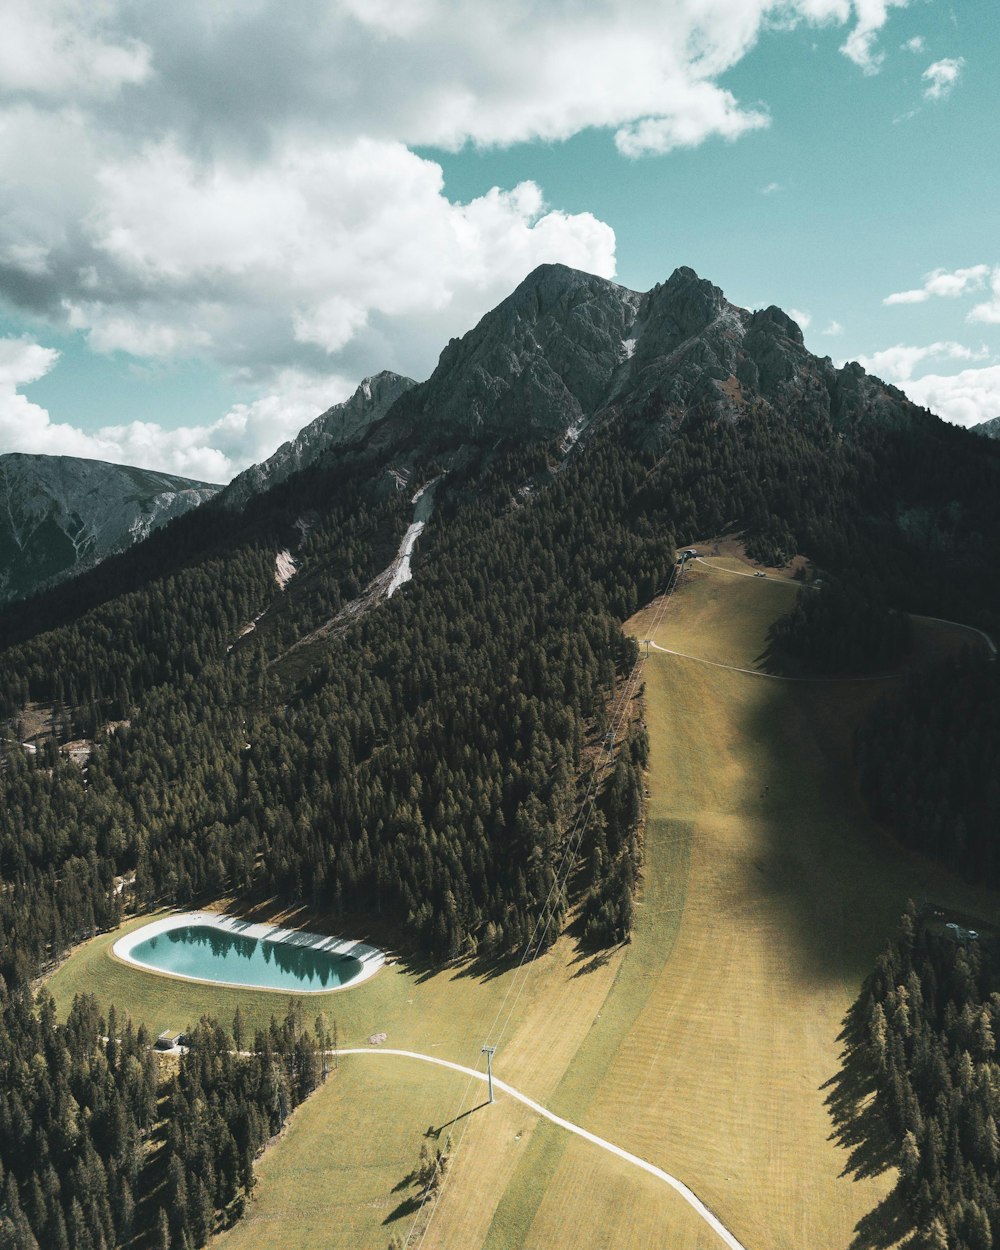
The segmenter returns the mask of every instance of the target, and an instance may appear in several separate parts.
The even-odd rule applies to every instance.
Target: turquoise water
[[[209,981],[292,991],[335,989],[355,979],[362,970],[361,961],[354,957],[278,941],[265,941],[205,925],[190,925],[176,928],[149,938],[133,947],[130,953],[135,960],[161,971]]]

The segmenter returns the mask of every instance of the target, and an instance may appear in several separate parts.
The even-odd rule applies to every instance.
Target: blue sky
[[[79,6],[70,0],[5,0],[7,35],[0,56],[0,449],[91,455],[222,481],[278,444],[380,367],[426,377],[448,337],[466,330],[540,260],[562,260],[643,290],[688,263],[746,307],[777,303],[799,316],[812,351],[862,362],[947,418],[966,424],[1000,414],[1000,125],[995,101],[1000,28],[994,4],[847,0],[588,0],[475,0],[303,0],[290,12],[274,3]]]

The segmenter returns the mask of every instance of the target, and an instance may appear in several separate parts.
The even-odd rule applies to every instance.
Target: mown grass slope
[[[848,1246],[855,1223],[885,1191],[886,1180],[858,1183],[840,1177],[846,1158],[831,1142],[822,1086],[837,1070],[839,1021],[908,896],[930,896],[979,914],[996,903],[901,854],[870,824],[854,792],[849,765],[849,727],[882,683],[783,683],[653,651],[644,671],[652,752],[645,868],[634,939],[626,948],[596,959],[579,952],[568,935],[518,978],[511,967],[488,976],[466,967],[428,971],[399,961],[356,990],[308,998],[305,1006],[337,1019],[344,1046],[385,1030],[389,1043],[473,1065],[499,1008],[513,1008],[494,1070],[552,1109],[680,1176],[752,1250]],[[337,1077],[297,1112],[284,1138],[265,1155],[248,1223],[225,1237],[221,1246],[324,1246],[381,1250],[403,1222],[384,1222],[401,1200],[394,1188],[416,1160],[423,1133],[479,1106],[483,1094],[458,1075],[388,1056],[346,1058]],[[458,1150],[424,1245],[460,1250],[607,1246],[620,1250],[706,1250],[718,1240],[671,1190],[501,1097],[493,1108],[474,1110],[450,1127]],[[736,667],[754,667],[772,621],[792,604],[789,585],[693,566],[653,636],[662,646]],[[255,1022],[285,1008],[281,996],[195,986],[137,972],[111,960],[106,936],[78,951],[50,983],[62,1008],[81,987],[126,1006],[156,1029],[184,1022],[207,1010],[228,1021],[237,1001]],[[649,612],[629,624],[636,637],[648,637]]]
[[[841,1178],[845,1156],[831,1142],[822,1086],[837,1069],[840,1020],[909,895],[962,902],[981,914],[996,903],[897,852],[869,821],[854,792],[849,763],[849,726],[884,686],[880,682],[800,683],[757,677],[653,652],[645,671],[652,750],[644,886],[636,934],[596,1027],[551,1101],[554,1109],[684,1178],[749,1247],[847,1246],[857,1220],[875,1205],[888,1180],[859,1183]],[[634,1196],[608,1202],[603,1163],[566,1144],[538,1156],[517,1174],[499,1206],[488,1248],[601,1243],[638,1247],[687,1244],[668,1222],[637,1221]],[[660,645],[735,667],[754,667],[774,618],[791,605],[795,585],[725,574],[730,561],[717,568],[690,567],[654,638]],[[508,1208],[521,1214],[520,1241],[507,1237]],[[629,624],[636,637],[650,637],[652,612]]]

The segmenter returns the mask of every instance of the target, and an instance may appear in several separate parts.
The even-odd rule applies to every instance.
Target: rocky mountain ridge
[[[0,606],[71,576],[144,539],[154,530],[216,496],[220,486],[144,469],[72,457],[11,453],[0,455]]]
[[[895,424],[917,411],[901,391],[867,374],[857,362],[840,367],[807,351],[799,325],[775,305],[752,313],[729,302],[720,289],[687,267],[677,268],[668,280],[644,294],[559,264],[539,266],[471,331],[448,344],[429,380],[411,387],[389,410],[378,432],[365,435],[387,446],[404,438],[484,440],[504,436],[528,439],[560,437],[572,445],[594,419],[620,412],[648,418],[650,434],[677,427],[684,419],[737,419],[752,408],[763,407],[801,421],[824,421],[846,431],[861,420]]]
[[[51,462],[48,473],[59,485],[6,488],[11,521],[0,536],[0,604],[75,572],[145,535],[152,527],[211,498],[234,513],[308,466],[357,465],[358,480],[376,479],[383,495],[405,489],[414,463],[429,456],[454,467],[470,449],[502,443],[554,442],[567,454],[609,420],[624,416],[632,441],[660,447],[676,430],[707,422],[736,422],[752,414],[848,434],[861,424],[901,425],[923,414],[901,391],[871,376],[856,362],[839,367],[807,350],[799,326],[776,305],[752,312],[728,301],[721,289],[684,266],[645,293],[559,264],[543,264],[471,330],[445,347],[431,376],[421,384],[388,370],[365,379],[349,399],[330,407],[262,463],[251,467],[223,488],[103,465],[117,479],[78,504],[73,486],[53,468],[58,457],[25,458]],[[28,534],[41,556],[24,555]],[[120,498],[126,480],[132,493]]]
[[[973,432],[983,436],[995,439],[1000,439],[1000,416],[998,416],[980,423],[972,427]]]
[[[400,396],[417,384],[413,380],[390,371],[383,371],[363,380],[350,398],[331,407],[303,428],[295,438],[281,445],[271,457],[239,474],[220,494],[219,503],[234,509],[243,507],[250,498],[284,481],[294,473],[315,463],[328,453],[357,440],[382,419]]]

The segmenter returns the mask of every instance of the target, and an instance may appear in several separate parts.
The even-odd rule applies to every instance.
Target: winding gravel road
[[[730,1250],[747,1250],[685,1183],[665,1171],[571,1122],[560,1117],[494,1075],[493,1080],[494,1088],[507,1094],[546,1119],[648,1173],[668,1185],[678,1193],[712,1229]],[[475,1069],[450,1061],[418,1052],[380,1047],[340,1049],[337,1053],[341,1056],[350,1055],[387,1056],[412,1059],[451,1069],[486,1084],[487,1075]]]

